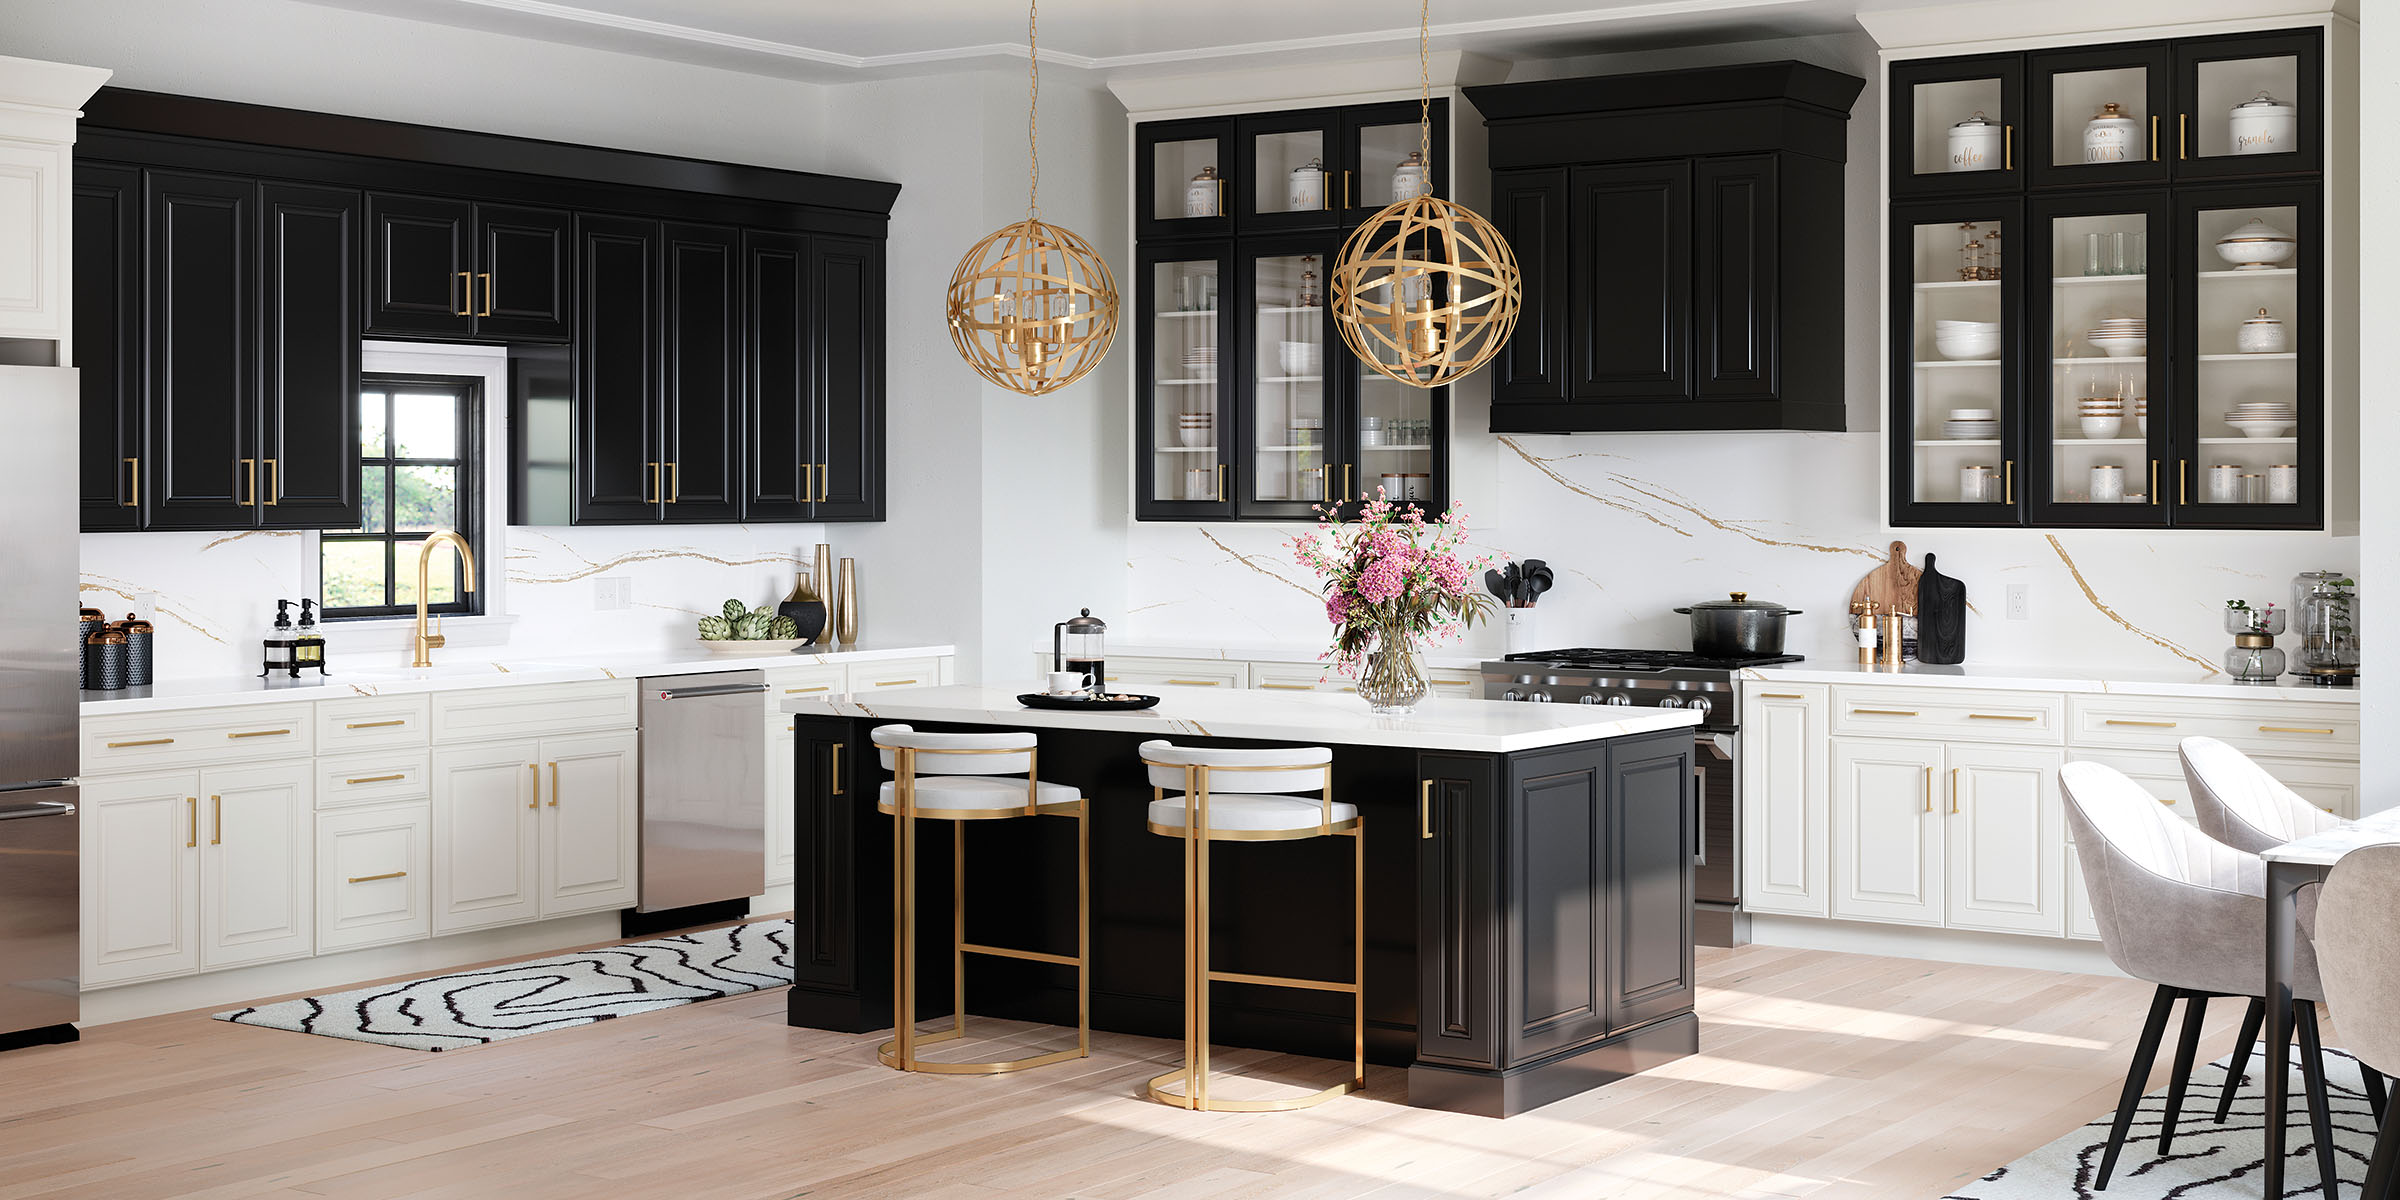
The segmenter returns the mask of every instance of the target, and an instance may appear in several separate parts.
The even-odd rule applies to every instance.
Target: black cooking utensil
[[[1491,595],[1506,602],[1508,598],[1506,578],[1497,568],[1486,571],[1485,578],[1487,590]]]

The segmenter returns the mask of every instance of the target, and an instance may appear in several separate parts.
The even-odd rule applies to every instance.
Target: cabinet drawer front
[[[766,695],[768,711],[779,711],[779,706],[784,700],[830,696],[847,690],[847,671],[839,664],[767,671],[764,676],[768,690]]]
[[[1254,690],[1277,691],[1355,692],[1355,684],[1322,664],[1253,663],[1249,668],[1250,686]]]
[[[2064,698],[2056,694],[2033,692],[1988,692],[1943,688],[1884,688],[1836,687],[1832,697],[1832,727],[1836,736],[1900,737],[2004,743],[2058,745],[2064,742]]]
[[[317,817],[317,952],[322,953],[429,937],[431,932],[429,859],[430,807],[421,803],[328,814]]]
[[[2130,749],[2174,749],[2183,738],[2198,736],[2215,737],[2246,753],[2296,756],[2355,761],[2360,749],[2360,720],[2355,706],[2331,703],[2113,697],[2073,697],[2070,708],[2075,744]]]
[[[313,704],[302,703],[240,706],[189,711],[92,718],[81,723],[81,766],[87,775],[233,762],[248,762],[312,756],[315,742]]]
[[[331,754],[427,745],[431,702],[429,694],[386,698],[369,698],[325,702],[317,705],[317,744],[320,754]]]
[[[423,749],[375,752],[318,760],[317,809],[322,810],[425,799],[430,795],[430,752]]]
[[[1243,663],[1203,659],[1196,660],[1144,657],[1110,660],[1107,684],[1111,691],[1125,692],[1160,687],[1212,687],[1231,690],[1248,688],[1250,680],[1249,666]],[[1314,673],[1301,675],[1303,668],[1294,672],[1294,683],[1303,678],[1314,680]]]
[[[433,696],[431,726],[434,738],[443,743],[489,740],[634,727],[637,723],[636,681],[621,680],[604,682],[481,688]]]
[[[879,661],[852,664],[847,667],[847,688],[853,693],[863,695],[900,688],[937,686],[940,682],[941,659],[936,658]]]

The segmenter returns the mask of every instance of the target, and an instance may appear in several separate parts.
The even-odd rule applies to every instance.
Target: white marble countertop
[[[1107,645],[1109,658],[1171,658],[1291,664],[1318,664],[1327,645],[1280,643],[1229,643],[1203,646],[1158,643],[1110,641]],[[1422,656],[1427,666],[1448,670],[1474,670],[1489,657],[1462,652],[1457,646],[1438,647]],[[1046,644],[1036,648],[1039,654],[1049,655],[1052,648]]]
[[[2074,693],[2257,700],[2358,705],[2360,688],[2323,688],[2285,676],[2272,685],[2232,683],[2222,674],[2211,674],[2198,668],[2090,668],[1970,664],[1938,666],[1909,663],[1898,668],[1842,663],[1807,662],[1743,669],[1740,677],[1747,682],[1810,682],[1840,684],[1882,684]]]
[[[1502,753],[1578,743],[1697,725],[1701,714],[1686,710],[1519,704],[1496,701],[1429,698],[1407,717],[1378,717],[1355,695],[1332,693],[1229,691],[1174,687],[1153,709],[1115,712],[1073,712],[1023,707],[1015,689],[965,686],[912,689],[879,696],[795,699],[782,706],[794,715],[864,717],[882,720],[991,724],[1027,728],[1073,728],[1143,733]]]
[[[801,652],[766,655],[716,654],[666,647],[581,655],[527,655],[488,660],[447,657],[437,650],[435,667],[423,671],[401,666],[342,666],[321,677],[309,671],[296,681],[280,675],[271,679],[209,677],[162,680],[150,686],[111,692],[82,691],[79,715],[89,717],[252,704],[384,696],[502,686],[513,686],[757,669],[773,669],[955,655],[953,645],[808,648]]]
[[[2344,825],[2263,852],[2261,857],[2268,861],[2329,867],[2350,851],[2369,845],[2400,842],[2400,807],[2376,812]]]

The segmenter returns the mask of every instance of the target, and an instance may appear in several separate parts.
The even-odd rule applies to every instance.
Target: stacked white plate
[[[2084,436],[2090,439],[2114,439],[2121,431],[2126,405],[2122,397],[2085,397],[2079,401],[2080,428]]]
[[[1216,349],[1213,345],[1189,348],[1184,355],[1183,365],[1194,375],[1206,377],[1213,376],[1216,366]]]
[[[1999,426],[1992,409],[1959,409],[1950,411],[1942,426],[1943,437],[1952,440],[1990,440],[1998,437]]]
[[[1988,322],[1938,319],[1934,322],[1936,349],[1946,358],[1956,360],[1985,360],[1996,358],[2000,352],[2001,328],[2000,322]]]
[[[2226,423],[2246,437],[2259,438],[2286,436],[2296,424],[2296,410],[2290,402],[2275,401],[2271,402],[2252,402],[2237,404],[2226,415]]]
[[[2139,433],[2146,437],[2148,430],[2147,397],[2135,397],[2133,401],[2135,419]]]
[[[2146,318],[2108,318],[2086,334],[2087,341],[2110,357],[2138,357],[2146,353]]]

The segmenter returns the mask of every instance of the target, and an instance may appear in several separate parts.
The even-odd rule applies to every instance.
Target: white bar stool
[[[1323,747],[1240,749],[1179,747],[1162,740],[1142,743],[1138,751],[1153,784],[1154,798],[1147,813],[1150,832],[1184,840],[1186,940],[1185,1064],[1148,1081],[1148,1095],[1160,1102],[1199,1111],[1267,1112],[1305,1109],[1364,1087],[1363,946],[1363,828],[1357,806],[1332,800],[1331,751]],[[1353,976],[1349,983],[1212,970],[1209,964],[1210,918],[1209,845],[1218,841],[1282,841],[1344,835],[1353,838]],[[1306,1096],[1276,1100],[1222,1100],[1209,1097],[1209,995],[1213,981],[1350,994],[1353,1002],[1353,1068],[1351,1078]],[[1184,1084],[1181,1093],[1167,1089],[1177,1078]],[[1295,797],[1294,793],[1318,793],[1314,801]]]
[[[894,816],[894,1039],[877,1048],[880,1062],[903,1071],[961,1075],[999,1074],[1089,1056],[1089,809],[1077,788],[1037,780],[1037,737],[1030,732],[932,733],[897,724],[873,728],[870,740],[894,778],[879,787],[878,810]],[[1077,828],[1077,952],[1072,956],[966,942],[964,913],[964,822],[1046,816],[1073,817]],[[1013,1060],[985,1062],[930,1062],[917,1058],[918,1047],[964,1037],[965,956],[971,954],[1071,966],[1077,971],[1077,1039],[1074,1047]],[[920,818],[953,821],[953,1012],[951,1029],[927,1035],[916,1032],[916,823]]]

